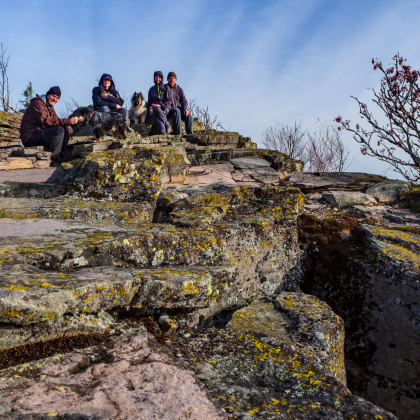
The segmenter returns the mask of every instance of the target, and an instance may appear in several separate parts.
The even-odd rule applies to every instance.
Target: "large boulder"
[[[32,415],[37,414],[54,417],[69,414],[84,416],[78,418],[145,420],[162,418],[174,420],[202,419],[213,420],[227,420],[227,414],[215,405],[198,385],[194,374],[178,366],[172,356],[151,335],[144,331],[124,336],[99,347],[56,356],[40,361],[18,366],[1,371],[0,392],[0,409],[4,415],[10,414],[14,417],[20,414]]]
[[[323,419],[334,420],[350,419],[397,420],[392,414],[362,399],[352,395],[344,384],[343,351],[344,332],[342,320],[334,314],[328,306],[314,297],[298,293],[283,293],[273,299],[261,299],[237,311],[227,311],[212,318],[209,326],[196,332],[186,339],[180,338],[169,344],[186,366],[195,372],[199,381],[216,403],[222,406],[231,418],[272,420],[289,418],[303,420]]]
[[[342,207],[351,206],[357,204],[368,205],[372,205],[376,203],[376,201],[373,197],[368,194],[360,192],[348,191],[327,191],[322,194],[322,198],[326,200],[328,203],[334,207]]]
[[[395,202],[398,198],[400,193],[409,191],[409,184],[406,182],[394,180],[390,180],[381,182],[367,189],[366,193],[372,196],[380,202],[387,203]]]

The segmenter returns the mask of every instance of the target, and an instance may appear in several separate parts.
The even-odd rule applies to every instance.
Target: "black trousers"
[[[25,147],[44,146],[48,150],[52,152],[51,158],[56,160],[62,158],[64,155],[70,136],[66,131],[64,127],[60,126],[56,126],[38,130],[31,134],[22,142]]]

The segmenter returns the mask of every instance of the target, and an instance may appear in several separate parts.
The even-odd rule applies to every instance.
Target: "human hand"
[[[121,105],[116,104],[116,109],[120,109],[121,107]]]
[[[71,126],[66,126],[65,129],[66,131],[70,136],[73,132],[73,130]],[[75,118],[77,118],[76,116]]]
[[[187,118],[190,114],[190,111],[189,110],[185,110],[185,115]]]
[[[79,120],[79,117],[72,117],[69,119],[69,123],[72,125],[77,124]]]
[[[102,99],[107,99],[108,95],[106,93],[102,93],[101,95]]]
[[[161,107],[160,104],[152,104],[152,106],[151,104],[152,108],[159,107]]]
[[[80,116],[79,118],[78,116],[78,121],[80,122],[84,121],[84,117]]]

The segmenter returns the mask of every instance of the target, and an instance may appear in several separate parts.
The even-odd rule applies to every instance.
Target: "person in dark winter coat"
[[[170,116],[174,116],[174,134],[178,135],[182,134],[182,125],[181,121],[185,121],[187,134],[192,134],[193,119],[189,110],[188,109],[188,103],[182,88],[178,85],[176,83],[177,78],[175,72],[169,72],[167,78],[168,83],[166,85],[168,93],[171,103],[171,108],[168,113],[168,119]]]
[[[53,107],[57,103],[61,96],[61,91],[58,85],[50,88],[46,95],[37,95],[31,101],[22,118],[20,128],[20,137],[25,148],[26,147],[43,146],[52,152],[51,158],[53,164],[57,165],[64,161],[64,156],[67,144],[73,131],[71,125],[77,124],[78,120],[79,121],[84,119],[80,117],[74,117],[66,119],[60,119],[57,115]]]
[[[92,98],[95,111],[102,112],[117,112],[123,115],[127,123],[129,119],[129,110],[126,108],[122,108],[124,101],[120,96],[118,91],[115,89],[115,85],[111,75],[109,74],[103,74],[100,79],[98,86],[92,90]],[[134,131],[128,127],[128,131],[131,132]]]
[[[155,117],[161,134],[165,134],[169,128],[169,124],[167,120],[167,115],[171,108],[171,104],[168,95],[167,89],[163,82],[163,73],[160,71],[155,71],[154,74],[154,85],[149,89],[148,96],[148,107],[153,107],[153,113]]]

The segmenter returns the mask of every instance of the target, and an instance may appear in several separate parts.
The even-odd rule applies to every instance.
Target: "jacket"
[[[157,104],[161,105],[161,109],[166,113],[171,109],[171,102],[169,98],[167,89],[164,83],[162,82],[159,84],[155,83],[149,90],[148,95],[148,107],[151,107],[152,104]],[[163,73],[158,71],[154,73],[154,76],[159,75],[163,78]]]
[[[60,119],[57,115],[53,107],[48,107],[46,103],[46,99],[45,95],[36,95],[36,97],[32,99],[22,118],[20,128],[20,137],[23,142],[30,134],[36,131],[55,126],[62,126],[64,127],[70,125],[69,119]]]
[[[119,92],[115,89],[115,85],[110,74],[103,74],[100,79],[98,86],[92,90],[92,99],[95,111],[103,106],[107,106],[111,109],[116,109],[116,104],[121,106],[124,104],[124,100],[120,97]],[[111,84],[110,88],[106,91],[102,85],[103,80],[106,76],[111,79]],[[103,99],[101,95],[104,92],[106,92],[108,96],[107,99]]]
[[[168,84],[164,85],[166,86],[171,103],[171,106],[176,108],[180,108],[182,112],[183,112],[188,109],[188,103],[182,88],[178,85],[176,84],[172,87]]]

